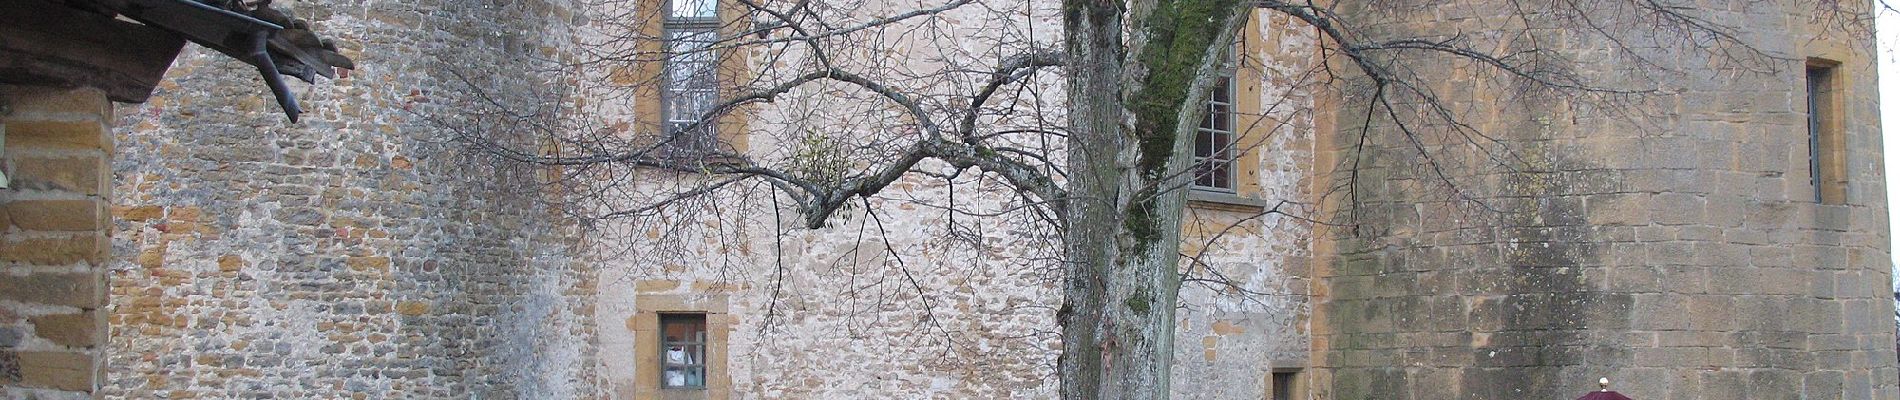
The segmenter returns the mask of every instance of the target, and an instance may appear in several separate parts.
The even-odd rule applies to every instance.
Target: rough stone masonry
[[[868,242],[842,228],[784,235],[737,220],[704,221],[678,259],[652,264],[614,257],[609,239],[639,244],[648,233],[582,229],[545,204],[534,170],[461,149],[437,120],[473,74],[503,92],[527,95],[564,78],[541,67],[576,60],[578,29],[595,25],[579,2],[402,0],[377,2],[284,1],[341,42],[360,69],[327,85],[297,88],[308,109],[303,124],[286,125],[243,65],[195,48],[185,51],[150,102],[113,108],[98,92],[0,88],[0,127],[15,188],[0,194],[5,280],[0,280],[0,380],[9,397],[100,394],[110,398],[647,398],[654,313],[702,311],[724,345],[722,394],[751,398],[1049,398],[1055,282],[1047,271],[1020,267],[1034,231],[1005,225],[979,232],[990,252],[938,247],[944,214],[886,198],[871,203],[903,229]],[[1548,98],[1513,96],[1507,81],[1457,77],[1438,80],[1454,102],[1486,111],[1471,119],[1514,147],[1531,169],[1487,169],[1476,150],[1438,141],[1455,178],[1504,213],[1476,213],[1445,200],[1401,141],[1368,147],[1356,204],[1331,196],[1354,149],[1354,93],[1294,91],[1317,46],[1313,33],[1263,18],[1254,55],[1273,68],[1243,93],[1300,101],[1289,108],[1318,111],[1274,116],[1293,128],[1273,139],[1248,173],[1265,195],[1321,205],[1323,215],[1358,215],[1356,232],[1290,218],[1243,219],[1245,208],[1202,206],[1190,220],[1211,227],[1242,220],[1240,232],[1213,247],[1206,262],[1265,296],[1248,302],[1216,289],[1184,290],[1175,395],[1181,398],[1264,398],[1276,371],[1295,371],[1311,398],[1573,398],[1606,375],[1635,398],[1898,398],[1884,201],[1869,38],[1826,35],[1802,9],[1758,5],[1708,10],[1743,27],[1762,48],[1787,56],[1777,73],[1743,73],[1715,60],[1680,59],[1667,96],[1640,99],[1638,119]],[[1847,189],[1841,206],[1809,201],[1800,57],[1836,60],[1844,77]],[[1502,2],[1468,0],[1382,13],[1375,34],[1396,36],[1491,29]],[[1579,71],[1611,81],[1637,75],[1615,59],[1576,57]],[[943,199],[950,188],[921,180],[897,184],[905,195]],[[1585,56],[1610,44],[1539,37]],[[956,194],[976,204],[1003,204],[1010,196],[994,190]],[[1684,50],[1657,43],[1645,51],[1673,59]],[[906,277],[944,291],[907,291]],[[735,212],[771,212],[755,198]]]
[[[1373,34],[1400,37],[1440,32],[1448,25],[1499,49],[1539,42],[1576,57],[1573,68],[1595,81],[1656,88],[1661,95],[1619,100],[1626,109],[1524,89],[1523,80],[1461,77],[1447,81],[1439,93],[1462,93],[1450,102],[1484,104],[1466,120],[1516,147],[1510,169],[1456,137],[1423,138],[1450,172],[1437,176],[1405,142],[1389,140],[1358,156],[1351,135],[1320,142],[1320,158],[1333,160],[1329,179],[1344,183],[1347,163],[1357,156],[1375,165],[1360,172],[1359,203],[1334,202],[1346,214],[1363,216],[1357,234],[1337,229],[1321,234],[1314,347],[1322,398],[1465,399],[1573,398],[1605,376],[1630,397],[1684,399],[1766,398],[1889,399],[1900,397],[1890,318],[1890,254],[1871,36],[1842,27],[1826,7],[1790,3],[1701,10],[1748,33],[1745,39],[1770,56],[1757,59],[1695,50],[1705,43],[1651,37],[1637,45],[1554,35],[1513,36],[1506,15],[1481,3],[1451,2],[1384,14]],[[1819,196],[1810,175],[1810,95],[1841,107],[1815,121],[1844,130],[1844,142],[1812,158],[1844,157],[1845,194],[1835,202]],[[1489,206],[1514,212],[1493,215],[1450,201],[1434,179],[1459,181]],[[1350,104],[1339,113],[1339,126],[1358,127],[1366,106]],[[1680,72],[1644,79],[1661,70],[1641,67],[1644,60],[1665,60]],[[1831,83],[1811,84],[1816,68],[1832,68]],[[1422,56],[1415,60],[1430,68],[1460,68]],[[1626,55],[1609,56],[1617,46],[1633,46]]]

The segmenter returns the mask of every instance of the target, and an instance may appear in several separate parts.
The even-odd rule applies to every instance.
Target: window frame
[[[633,313],[627,318],[625,327],[634,340],[630,347],[633,356],[626,365],[610,360],[607,372],[614,374],[610,378],[617,386],[630,389],[632,393],[622,397],[645,399],[733,399],[729,343],[736,320],[730,312],[729,295],[700,293],[694,294],[671,293],[672,286],[664,290],[640,289],[634,298]],[[660,322],[661,314],[704,315],[707,336],[704,356],[705,378],[703,389],[671,389],[662,387],[664,347],[662,343],[665,335]]]
[[[1188,210],[1223,210],[1227,212],[1261,212],[1272,204],[1259,198],[1265,193],[1260,178],[1264,145],[1280,129],[1288,129],[1289,125],[1270,123],[1261,99],[1265,80],[1265,71],[1260,62],[1260,42],[1267,39],[1262,34],[1262,24],[1257,17],[1249,17],[1233,38],[1233,44],[1220,71],[1227,83],[1227,98],[1231,107],[1228,119],[1232,126],[1226,150],[1227,188],[1215,186],[1198,186],[1199,163],[1193,163],[1196,135],[1191,137],[1181,157],[1189,157],[1189,167],[1181,174],[1189,174],[1184,190],[1188,190]]]
[[[1189,187],[1193,190],[1229,194],[1237,194],[1239,189],[1237,169],[1241,151],[1237,148],[1242,136],[1237,120],[1240,113],[1238,100],[1237,53],[1244,51],[1244,39],[1237,37],[1232,48],[1227,52],[1214,86],[1204,104],[1204,115],[1196,129],[1189,155],[1191,159]],[[1218,177],[1203,173],[1204,165],[1219,164],[1209,169],[1218,169],[1211,172],[1223,175]],[[1216,143],[1221,135],[1226,135],[1225,143]],[[1211,148],[1203,148],[1202,143],[1207,143]],[[1222,182],[1226,185],[1216,185]]]

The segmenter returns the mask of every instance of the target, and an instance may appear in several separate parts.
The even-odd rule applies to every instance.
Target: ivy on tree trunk
[[[1207,90],[1233,40],[1233,32],[1244,20],[1246,8],[1237,0],[1071,0],[1064,3],[1070,127],[1067,158],[1071,181],[1067,217],[1064,303],[1058,315],[1064,345],[1059,367],[1064,399],[1154,399],[1167,397],[1173,351],[1174,314],[1180,282],[1179,263],[1180,214],[1186,201],[1188,151]]]

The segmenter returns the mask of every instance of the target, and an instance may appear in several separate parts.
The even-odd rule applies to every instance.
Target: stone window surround
[[[632,134],[655,138],[662,137],[666,132],[666,97],[660,84],[665,78],[667,59],[635,62],[630,71],[617,71],[612,74],[612,84],[618,86],[630,86],[636,98]],[[667,49],[667,18],[671,5],[671,0],[645,0],[640,4],[647,9],[639,13],[642,19],[638,37],[645,39],[635,41],[635,51],[645,54],[664,54]],[[720,116],[711,129],[717,139],[713,144],[719,150],[742,154],[748,150],[747,120],[744,116],[744,108]],[[751,72],[743,52],[728,51],[716,60],[713,82],[739,82]],[[744,19],[744,5],[728,0],[716,0],[715,11],[719,16],[717,33],[723,36],[735,35],[745,24],[735,23]],[[732,94],[732,87],[718,87],[721,94]]]
[[[1303,362],[1291,365],[1282,365],[1286,363],[1275,362],[1265,378],[1268,398],[1272,400],[1277,400],[1281,398],[1273,396],[1277,393],[1277,376],[1284,374],[1290,374],[1288,395],[1285,399],[1305,399],[1310,397],[1310,391],[1308,387],[1309,374]]]
[[[626,322],[635,337],[634,398],[642,400],[711,399],[730,399],[732,395],[728,358],[728,341],[735,319],[730,315],[727,295],[673,295],[643,294],[636,297],[635,315]],[[706,358],[706,380],[704,388],[661,388],[661,349],[660,314],[681,314],[704,314],[706,318],[707,339]]]
[[[1842,106],[1846,100],[1847,78],[1841,68],[1841,63],[1828,58],[1808,57],[1805,64],[1802,90],[1810,93],[1803,108],[1805,113],[1809,113],[1808,133],[1809,139],[1809,181],[1813,188],[1813,201],[1826,205],[1846,205],[1847,188],[1845,114]],[[1812,92],[1818,86],[1825,89],[1818,98]],[[1814,82],[1817,74],[1824,82]],[[1822,115],[1811,115],[1818,111]]]

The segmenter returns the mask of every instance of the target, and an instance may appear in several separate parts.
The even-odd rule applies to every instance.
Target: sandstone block
[[[21,152],[27,154],[35,150],[48,149],[71,150],[103,150],[110,155],[111,138],[104,122],[93,121],[7,120],[7,140],[5,144],[7,153]]]
[[[145,205],[147,206],[132,206],[114,207],[114,215],[119,218],[131,221],[142,221],[154,219],[163,216],[164,208],[159,206]]]
[[[109,242],[101,232],[86,232],[49,237],[13,237],[0,240],[0,261],[18,262],[36,265],[65,265],[82,262],[101,265],[109,252]]]
[[[1823,398],[1844,398],[1844,374],[1839,371],[1813,371],[1805,373],[1802,380],[1805,393],[1811,396],[1819,396]]]
[[[648,293],[669,291],[677,288],[682,284],[676,280],[639,280],[635,282],[636,291],[643,293]]]
[[[59,314],[47,315],[30,318],[36,333],[39,337],[47,339],[57,344],[73,347],[89,347],[96,346],[105,333],[106,327],[101,313],[94,311],[85,311],[78,314]]]
[[[94,356],[73,352],[18,352],[21,386],[76,391],[91,391],[95,386],[98,374],[98,363]]]
[[[8,85],[0,87],[0,103],[8,103],[10,110],[9,116],[33,118],[92,118],[99,119],[111,115],[112,106],[104,92],[93,88],[62,89],[39,86],[24,86]]]
[[[36,200],[14,201],[2,206],[14,225],[26,230],[45,231],[92,231],[105,228],[109,221],[106,215],[104,202],[99,200],[84,199],[82,200]]]
[[[155,268],[159,268],[163,266],[165,257],[165,246],[161,245],[143,250],[136,256],[135,262],[142,267],[150,269]]]
[[[195,222],[201,220],[203,213],[201,208],[192,206],[181,206],[172,208],[168,216],[168,220],[179,222]]]
[[[1617,225],[1643,225],[1648,223],[1647,216],[1647,196],[1631,194],[1591,195],[1585,201],[1587,212],[1586,220],[1589,224],[1602,226]]]
[[[241,269],[244,265],[244,261],[242,257],[235,255],[223,255],[218,260],[218,264],[220,272],[235,272]]]
[[[65,191],[90,196],[97,196],[107,193],[110,174],[105,155],[84,155],[38,156],[28,151],[17,154],[9,152],[8,157],[14,170],[7,172],[14,188],[32,190]]]
[[[431,309],[428,303],[417,301],[403,301],[396,304],[396,310],[401,314],[407,316],[419,316],[425,314]]]
[[[347,258],[346,263],[350,269],[357,272],[388,272],[391,262],[388,257],[374,256],[355,256]]]
[[[0,298],[25,303],[67,306],[91,309],[100,307],[104,305],[106,286],[103,274],[96,272],[81,272],[77,273],[37,273],[24,276],[8,276],[0,280]]]
[[[1735,319],[1735,308],[1734,302],[1729,296],[1715,295],[1690,296],[1688,303],[1688,316],[1692,329],[1705,330],[1725,331],[1734,329]]]

